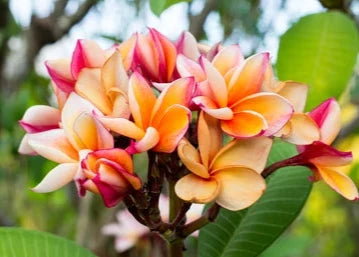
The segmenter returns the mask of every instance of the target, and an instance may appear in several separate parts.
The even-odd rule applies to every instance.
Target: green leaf
[[[293,80],[305,83],[309,85],[309,92],[308,96],[307,109],[311,109],[327,98],[332,97],[339,97],[344,90],[352,74],[356,60],[359,44],[359,38],[357,29],[354,22],[346,15],[342,13],[334,11],[329,12],[314,14],[303,17],[295,24],[281,37],[280,42],[277,61],[277,69],[279,80]]]
[[[294,220],[300,212],[310,192],[312,183],[307,179],[310,173],[309,169],[302,167],[286,167],[277,171],[268,179],[267,190],[257,203],[248,209],[236,212],[222,209],[215,223],[209,224],[200,230],[199,243],[199,257],[253,257],[257,256],[273,243]],[[296,150],[294,146],[290,144],[278,141],[274,145],[271,151],[268,164],[285,159],[296,154]]]
[[[189,2],[192,0],[150,0],[150,7],[152,11],[155,15],[160,16],[161,13],[168,8],[173,5],[182,2]]]
[[[20,228],[1,227],[0,230],[0,256],[3,257],[74,257],[96,257],[90,251],[77,245],[73,242],[64,238],[43,232],[27,230]]]

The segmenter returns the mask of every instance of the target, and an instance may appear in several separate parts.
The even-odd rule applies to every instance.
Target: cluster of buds
[[[88,191],[101,195],[106,206],[111,207],[123,200],[137,220],[155,229],[159,215],[154,211],[165,179],[173,186],[172,194],[180,199],[186,211],[191,203],[212,203],[230,210],[239,210],[249,207],[258,200],[266,189],[265,178],[278,168],[291,165],[301,165],[309,167],[313,172],[312,181],[322,180],[347,199],[353,200],[358,198],[358,192],[353,182],[337,168],[352,162],[352,153],[339,151],[330,146],[340,130],[340,109],[335,99],[329,99],[308,113],[303,113],[308,89],[306,85],[291,81],[278,81],[274,78],[268,53],[259,53],[245,59],[238,45],[223,46],[218,43],[212,47],[199,44],[191,34],[184,32],[177,42],[173,42],[154,29],[150,29],[148,34],[134,34],[130,39],[105,50],[90,40],[79,40],[71,59],[48,61],[46,65],[58,103],[58,108],[39,105],[28,109],[20,123],[26,132],[19,149],[21,154],[37,154],[58,163],[33,190],[37,192],[51,192],[75,180],[80,197]],[[275,138],[297,145],[298,155],[266,167],[267,159]],[[144,182],[137,176],[132,156],[143,152],[148,152],[148,180]]]

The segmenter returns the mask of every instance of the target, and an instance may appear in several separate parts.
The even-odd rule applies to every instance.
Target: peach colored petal
[[[211,95],[209,96],[220,108],[228,106],[227,105],[227,87],[224,79],[221,74],[206,58],[202,57],[200,59],[200,63],[202,67],[205,72],[208,82],[208,85],[210,88]]]
[[[155,146],[154,150],[158,152],[164,152],[169,153],[173,152],[182,138],[186,132],[188,128],[191,117],[191,111],[187,108],[181,105],[176,104],[169,107],[164,114],[158,125],[156,128],[159,134],[159,143]]]
[[[25,134],[21,141],[20,145],[19,146],[18,151],[20,154],[29,155],[37,155],[37,154],[31,147],[28,142],[28,134]]]
[[[178,197],[185,201],[196,203],[207,203],[213,201],[217,196],[220,190],[220,187],[215,179],[204,179],[200,177],[193,174],[188,174],[177,181],[175,187],[175,191]]]
[[[311,144],[311,143],[320,139],[320,132],[318,127],[316,123],[306,114],[298,113],[294,113],[289,122],[290,124],[290,130],[288,134],[283,136],[282,138],[286,141],[293,144],[300,145],[306,145]]]
[[[268,129],[268,125],[267,122],[263,116],[255,111],[248,110],[246,111],[240,111],[234,114],[233,118],[230,120],[221,120],[221,126],[222,130],[229,135],[238,138],[246,138],[255,136],[263,134],[266,129]]]
[[[264,179],[257,172],[246,167],[230,167],[217,171],[214,175],[215,178],[221,186],[216,201],[219,205],[229,210],[236,211],[247,208],[256,202],[262,195],[266,188],[266,184]]]
[[[110,100],[106,94],[105,89],[101,83],[101,69],[93,69],[83,68],[79,74],[78,79],[75,86],[75,91],[81,96],[88,100],[98,108],[105,114],[111,114],[112,110],[112,106]]]
[[[177,104],[188,107],[192,98],[194,87],[194,82],[193,78],[180,78],[171,83],[168,87],[163,90],[159,96],[153,108],[151,120],[151,124],[153,127],[157,127],[161,121],[162,117],[164,116],[170,106]]]
[[[125,96],[121,93],[117,93],[113,100],[112,104],[113,104],[112,112],[110,116],[111,117],[116,117],[129,119],[129,118],[131,114],[127,97]]]
[[[261,91],[266,92],[276,92],[281,88],[279,87],[280,83],[275,79],[273,72],[272,65],[267,65],[267,68],[265,73],[263,82],[261,87]]]
[[[200,65],[196,62],[188,58],[181,54],[180,53],[177,57],[177,69],[181,77],[188,77],[192,76],[194,77],[196,82],[204,81],[206,78],[205,74]]]
[[[231,107],[234,112],[245,111],[250,110],[258,113],[264,117],[268,124],[268,129],[264,133],[264,135],[269,136],[273,135],[281,129],[288,121],[291,117],[293,113],[293,108],[291,104],[283,97],[273,93],[258,93],[246,97],[241,100]]]
[[[271,149],[272,143],[272,139],[261,136],[263,137],[258,137],[246,139],[236,139],[232,141],[223,147],[214,158],[209,168],[213,171],[217,170],[222,169],[227,166],[244,166],[254,170],[258,173],[262,172],[266,164],[269,153]]]
[[[73,130],[79,140],[86,150],[87,149],[95,150],[102,149],[113,148],[114,144],[114,139],[110,132],[95,118],[91,115],[87,113],[81,113],[76,119],[73,126]]]
[[[199,176],[203,178],[209,178],[209,175],[208,170],[201,162],[201,160],[199,152],[185,139],[182,139],[178,145],[177,151],[180,158],[182,162],[190,171]]]
[[[67,93],[58,88],[53,81],[49,84],[51,84],[51,87],[55,95],[57,102],[59,110],[61,111],[66,101],[69,96],[69,93]],[[73,89],[74,87],[76,85],[73,85]]]
[[[201,159],[204,166],[208,169],[210,163],[214,157],[220,149],[222,145],[222,133],[219,121],[216,119],[201,111],[198,121],[198,141],[200,152]]]
[[[134,147],[137,152],[142,152],[147,151],[150,149],[151,149],[157,145],[160,139],[159,133],[156,129],[152,127],[148,127],[145,134],[143,138],[136,142]]]
[[[326,144],[330,145],[334,140],[338,134],[340,130],[341,124],[341,117],[339,104],[337,102],[334,98],[330,98],[322,103],[317,107],[310,112],[309,111],[309,116],[316,122],[320,129],[321,137],[320,141]]]
[[[295,112],[303,112],[305,107],[308,90],[308,86],[302,83],[300,83],[292,81],[284,81],[286,82],[281,82],[279,86],[281,88],[277,93],[287,99],[293,106]]]
[[[96,158],[104,158],[111,161],[115,162],[121,165],[124,169],[130,173],[133,173],[133,162],[131,157],[125,150],[118,148],[114,148],[110,149],[107,149],[95,151],[90,153],[88,157],[92,156]]]
[[[193,103],[197,105],[204,111],[211,116],[218,119],[225,120],[231,120],[233,117],[233,113],[231,109],[227,107],[222,108],[218,108],[218,106],[209,98],[205,96],[197,96],[192,99]]]
[[[134,33],[129,39],[124,41],[120,44],[118,46],[118,48],[117,48],[121,55],[123,61],[123,65],[126,71],[128,71],[132,65],[134,52],[136,39],[136,35]]]
[[[66,59],[57,59],[59,60],[54,60],[46,61],[45,63],[48,73],[53,81],[57,88],[64,92],[69,93],[73,91],[74,91],[75,80],[73,78],[71,73],[70,64],[70,60]]]
[[[133,139],[140,140],[145,134],[145,132],[134,124],[134,123],[126,119],[122,118],[117,118],[99,117],[100,120],[103,125],[107,128],[119,134]]]
[[[28,134],[28,143],[33,150],[40,155],[48,159],[58,163],[62,163],[77,162],[78,158],[78,154],[76,150],[72,146],[67,139],[63,130],[64,129],[55,129],[33,134]]]
[[[262,53],[260,54],[254,55],[245,60],[243,67],[239,66],[233,74],[228,86],[228,100],[229,106],[237,102],[241,99],[251,94],[258,93],[262,84],[267,67],[270,63],[269,62],[269,53]]]
[[[200,56],[200,53],[197,47],[197,42],[194,36],[190,33],[186,31],[182,33],[177,43],[177,52],[184,55],[185,56],[192,60],[197,61]]]
[[[116,88],[121,90],[122,92],[127,93],[128,89],[128,82],[129,78],[128,77],[125,69],[124,68],[121,55],[119,51],[115,51],[112,56],[108,59],[104,65],[101,70],[101,81],[102,85],[104,88],[106,93],[108,93],[112,88]]]
[[[78,163],[62,163],[64,164],[60,164],[51,170],[36,187],[32,188],[32,190],[38,193],[45,193],[54,191],[64,186],[72,181],[79,167]]]
[[[220,72],[223,77],[230,69],[231,69],[236,66],[237,66],[241,65],[244,61],[244,57],[238,45],[231,45],[226,47],[225,47],[219,51],[212,61],[213,66]]]
[[[340,194],[344,197],[350,200],[355,200],[359,198],[358,192],[357,188],[351,179],[346,175],[342,173],[327,167],[317,167],[320,174],[322,178],[329,186]]]
[[[130,109],[134,120],[136,125],[141,128],[146,129],[149,125],[152,111],[156,101],[156,98],[151,88],[145,80],[139,73],[135,72],[131,77],[129,83],[129,91],[128,93]]]
[[[53,107],[44,105],[34,105],[27,109],[23,117],[19,122],[25,131],[29,133],[34,133],[43,131],[51,129],[58,128],[61,119],[61,115],[59,110]]]

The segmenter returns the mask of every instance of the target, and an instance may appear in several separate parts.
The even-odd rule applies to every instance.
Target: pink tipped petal
[[[28,142],[28,134],[25,134],[21,141],[20,145],[18,149],[18,151],[20,154],[27,155],[37,155],[37,154],[31,147]]]
[[[66,163],[77,162],[78,158],[78,154],[76,150],[72,146],[67,139],[63,130],[64,129],[55,129],[33,134],[28,134],[28,143],[33,150],[40,155],[48,159],[58,163]]]
[[[104,65],[101,70],[101,83],[104,88],[105,88],[105,92],[108,93],[112,88],[116,88],[120,90],[125,93],[127,93],[128,89],[128,82],[129,78],[128,77],[125,69],[124,68],[121,55],[119,51],[115,51],[112,56],[108,59]]]
[[[36,105],[27,109],[21,121],[19,121],[20,124],[25,131],[29,133],[35,133],[52,129],[59,127],[59,123],[61,119],[60,111],[57,109],[49,106],[43,105]]]
[[[232,120],[221,120],[221,126],[222,130],[229,135],[238,138],[246,138],[261,135],[268,129],[268,124],[264,117],[260,114],[256,112],[252,111],[240,111],[234,114]]]
[[[257,173],[257,172],[246,167],[230,167],[217,171],[214,176],[220,185],[220,190],[216,199],[216,202],[223,207],[229,210],[236,211],[247,208],[256,202],[262,195],[266,188],[266,183],[262,176]]]
[[[227,105],[227,87],[224,79],[221,74],[206,58],[202,57],[201,56],[200,61],[201,65],[203,69],[204,70],[208,81],[208,85],[210,88],[211,95],[209,97],[220,107],[226,107]]]
[[[261,87],[261,91],[266,92],[276,92],[281,88],[279,87],[281,83],[276,80],[274,76],[272,66],[270,65],[268,65],[265,73],[263,82]]]
[[[272,143],[272,139],[265,137],[256,137],[252,138],[243,140],[234,140],[229,143],[220,150],[213,160],[211,164],[210,169],[214,171],[217,170],[222,169],[227,166],[242,166],[247,167],[254,170],[258,173],[262,172],[266,164],[269,153],[271,149]]]
[[[298,113],[294,113],[289,122],[289,128],[290,126],[289,132],[288,134],[283,136],[283,139],[288,142],[293,144],[300,145],[308,145],[320,139],[320,132],[318,127],[314,121],[306,114]]]
[[[76,80],[82,68],[98,68],[102,67],[106,60],[105,51],[100,48],[94,41],[88,40],[78,40],[72,57],[71,68],[72,75]]]
[[[177,69],[181,77],[188,77],[192,76],[194,77],[196,82],[204,81],[206,78],[206,76],[200,65],[196,62],[180,54],[177,58]]]
[[[198,123],[198,131],[197,133],[201,159],[204,166],[208,169],[210,163],[214,157],[220,149],[222,145],[222,133],[220,125],[220,122],[216,119],[201,111]]]
[[[191,119],[191,111],[187,108],[181,105],[176,104],[168,108],[164,114],[157,127],[156,128],[158,132],[159,136],[159,141],[154,150],[158,152],[162,152],[169,153],[173,152],[177,146],[179,142],[183,137],[187,130]]]
[[[180,38],[177,43],[177,51],[179,54],[183,54],[185,56],[195,61],[197,61],[200,56],[200,53],[197,46],[197,42],[194,36],[190,33],[186,31],[181,34]]]
[[[237,66],[241,65],[244,61],[244,57],[238,45],[232,45],[230,46],[224,47],[223,49],[218,52],[218,53],[214,58],[212,62],[213,65],[221,74],[223,76],[231,69],[236,66]]]
[[[269,59],[269,53],[262,53],[250,57],[244,62],[243,67],[238,67],[234,73],[229,83],[228,88],[229,92],[228,97],[229,106],[237,102],[244,97],[256,93],[258,93],[261,87],[267,67],[270,64]]]
[[[36,187],[32,188],[32,190],[38,193],[46,193],[54,191],[66,185],[72,181],[79,167],[78,163],[62,163],[64,164],[60,164],[51,170]]]
[[[120,44],[118,46],[118,48],[117,48],[121,55],[123,61],[123,65],[126,71],[128,71],[131,67],[133,63],[135,46],[136,40],[136,36],[134,33],[129,39],[124,41]]]
[[[197,175],[203,178],[209,178],[209,174],[207,168],[202,164],[201,163],[201,159],[200,155],[196,149],[186,140],[182,140],[179,144],[177,150],[179,156],[184,165],[192,172]]]
[[[207,203],[213,201],[217,196],[220,190],[220,187],[215,179],[204,179],[200,177],[193,174],[188,174],[177,181],[175,187],[175,191],[178,197],[185,201],[196,203]]]
[[[151,88],[142,76],[138,73],[134,73],[131,77],[129,83],[129,91],[128,93],[130,109],[134,120],[137,126],[145,130],[149,125],[151,117],[152,109],[156,102],[156,98]]]
[[[310,112],[309,111],[309,116],[316,122],[320,129],[321,137],[320,141],[329,145],[334,141],[340,130],[341,122],[340,108],[338,103],[334,98],[330,98],[321,104]]]
[[[75,80],[73,79],[70,68],[70,61],[66,59],[61,59],[57,60],[45,61],[45,65],[50,76],[52,80],[59,89],[64,92],[69,93],[73,91],[74,91]]]
[[[286,82],[281,82],[279,86],[281,88],[277,93],[287,99],[293,106],[295,112],[303,112],[304,110],[305,105],[308,91],[308,86],[304,84],[296,82],[290,81],[284,81]]]
[[[141,34],[136,34],[135,59],[141,64],[141,70],[144,75],[154,79],[159,77],[159,59],[157,55],[156,57],[156,52],[154,44],[150,36],[146,36]]]
[[[330,168],[322,167],[318,167],[318,171],[320,174],[322,178],[329,186],[340,194],[344,197],[350,200],[356,200],[359,198],[358,191],[356,186],[350,178],[346,175],[340,172],[334,170]]]
[[[134,123],[126,119],[122,118],[117,118],[99,117],[99,118],[101,122],[106,128],[119,134],[133,139],[139,140],[144,137],[145,133],[142,129],[138,128]]]
[[[274,134],[280,130],[288,121],[291,117],[293,113],[293,108],[291,104],[283,97],[273,93],[258,93],[249,96],[236,103],[236,105],[232,107],[233,112],[246,111],[248,110],[256,112],[262,115],[268,124],[268,128],[263,135],[270,136]]]
[[[233,117],[233,113],[231,109],[227,107],[222,108],[218,108],[218,106],[209,98],[205,96],[197,96],[192,99],[193,103],[200,107],[201,109],[211,116],[218,119],[223,120],[231,120]]]
[[[92,69],[84,68],[79,74],[78,79],[75,86],[76,93],[88,100],[98,108],[105,114],[111,114],[112,110],[112,106],[110,101],[106,94],[105,89],[101,83],[101,69]]]
[[[142,139],[135,143],[135,148],[137,152],[144,152],[149,150],[150,149],[151,149],[157,145],[160,139],[160,137],[159,133],[156,129],[152,127],[148,127],[144,136]]]

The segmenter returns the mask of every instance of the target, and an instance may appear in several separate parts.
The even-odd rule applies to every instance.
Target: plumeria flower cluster
[[[106,207],[113,207],[123,200],[136,220],[156,231],[162,232],[182,227],[184,237],[194,232],[185,223],[185,214],[192,203],[216,203],[203,215],[209,219],[214,218],[220,207],[232,210],[241,210],[254,204],[262,195],[266,188],[265,178],[279,168],[294,165],[308,166],[313,172],[312,181],[322,180],[347,199],[353,200],[358,198],[357,188],[347,175],[340,172],[339,168],[352,162],[351,152],[342,152],[330,146],[340,130],[340,109],[335,99],[328,99],[308,113],[304,112],[308,87],[304,84],[292,81],[277,81],[273,75],[269,53],[261,53],[245,58],[238,45],[223,46],[218,44],[211,47],[197,43],[190,33],[184,32],[175,43],[154,29],[145,34],[136,33],[127,40],[108,49],[103,49],[91,40],[78,40],[71,59],[47,61],[46,65],[58,103],[57,107],[39,105],[28,108],[20,124],[26,132],[19,149],[22,154],[39,155],[58,163],[33,190],[42,193],[57,190],[72,181],[76,183],[79,195],[84,196],[88,190],[101,196]],[[283,140],[298,146],[298,155],[266,167],[273,140]],[[169,185],[167,191],[175,204],[171,205],[176,212],[166,223],[161,219],[158,207],[159,196],[167,179]],[[133,162],[133,156],[144,152],[148,154],[147,180],[140,178]]]

